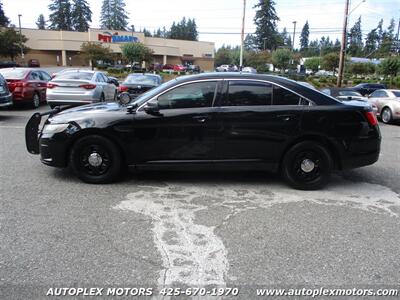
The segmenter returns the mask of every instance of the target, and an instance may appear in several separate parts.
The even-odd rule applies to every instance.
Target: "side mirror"
[[[144,107],[144,111],[148,114],[155,115],[161,115],[160,110],[158,104],[159,103],[155,100],[153,101],[148,101]]]

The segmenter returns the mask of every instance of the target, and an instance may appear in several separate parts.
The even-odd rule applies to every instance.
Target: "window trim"
[[[182,86],[195,83],[208,82],[216,82],[216,87],[214,93],[214,97],[212,102],[210,108],[214,107],[215,103],[218,93],[219,82],[225,80],[223,79],[206,79],[202,80],[197,80],[188,82],[184,82],[182,83],[169,88],[166,90],[156,95],[145,102],[137,108],[136,112],[141,111],[144,106],[150,101],[157,100],[157,98],[170,91],[171,90],[178,88]],[[192,109],[198,109],[203,108],[204,110],[204,107],[196,107],[194,108],[189,108]],[[175,108],[178,109],[186,109],[184,108]]]

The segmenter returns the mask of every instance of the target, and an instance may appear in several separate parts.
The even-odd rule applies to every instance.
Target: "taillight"
[[[122,85],[118,87],[118,91],[121,92],[128,92],[129,90],[129,88],[125,86],[122,86]]]
[[[91,89],[95,89],[96,87],[96,85],[92,84],[82,84],[84,85],[80,85],[79,87],[90,90]]]
[[[57,84],[51,83],[47,83],[47,87],[48,89],[52,89],[58,86]]]
[[[378,121],[375,115],[372,111],[368,111],[366,112],[365,113],[365,117],[367,118],[368,122],[371,126],[374,126],[378,124]]]

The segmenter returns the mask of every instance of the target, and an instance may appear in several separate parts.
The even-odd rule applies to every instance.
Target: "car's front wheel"
[[[89,135],[81,138],[75,142],[71,151],[69,160],[71,168],[78,178],[85,182],[97,184],[102,183],[108,183],[116,180],[120,174],[122,162],[120,151],[114,143],[105,137],[98,135]]]
[[[282,175],[291,186],[297,189],[306,190],[315,190],[324,186],[327,182],[330,176],[330,174],[333,168],[333,161],[330,153],[324,145],[313,141],[303,141],[291,147],[285,155],[281,167]]]
[[[390,108],[386,107],[382,110],[381,116],[382,122],[386,124],[388,124],[392,122],[392,112]]]

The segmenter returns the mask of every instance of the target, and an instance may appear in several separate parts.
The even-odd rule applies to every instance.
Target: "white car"
[[[242,70],[243,73],[253,73],[253,74],[257,73],[257,70],[255,68],[251,67],[243,67]]]
[[[400,120],[400,90],[386,89],[382,89],[374,91],[369,97],[368,101],[373,104],[377,107],[378,111],[377,115],[380,116],[383,123],[390,123],[396,120]]]
[[[74,106],[99,102],[110,101],[115,101],[117,98],[117,88],[113,83],[104,73],[95,71],[83,70],[85,71],[80,71],[66,72],[56,77],[47,84],[47,102],[51,108],[62,105],[72,105]]]

